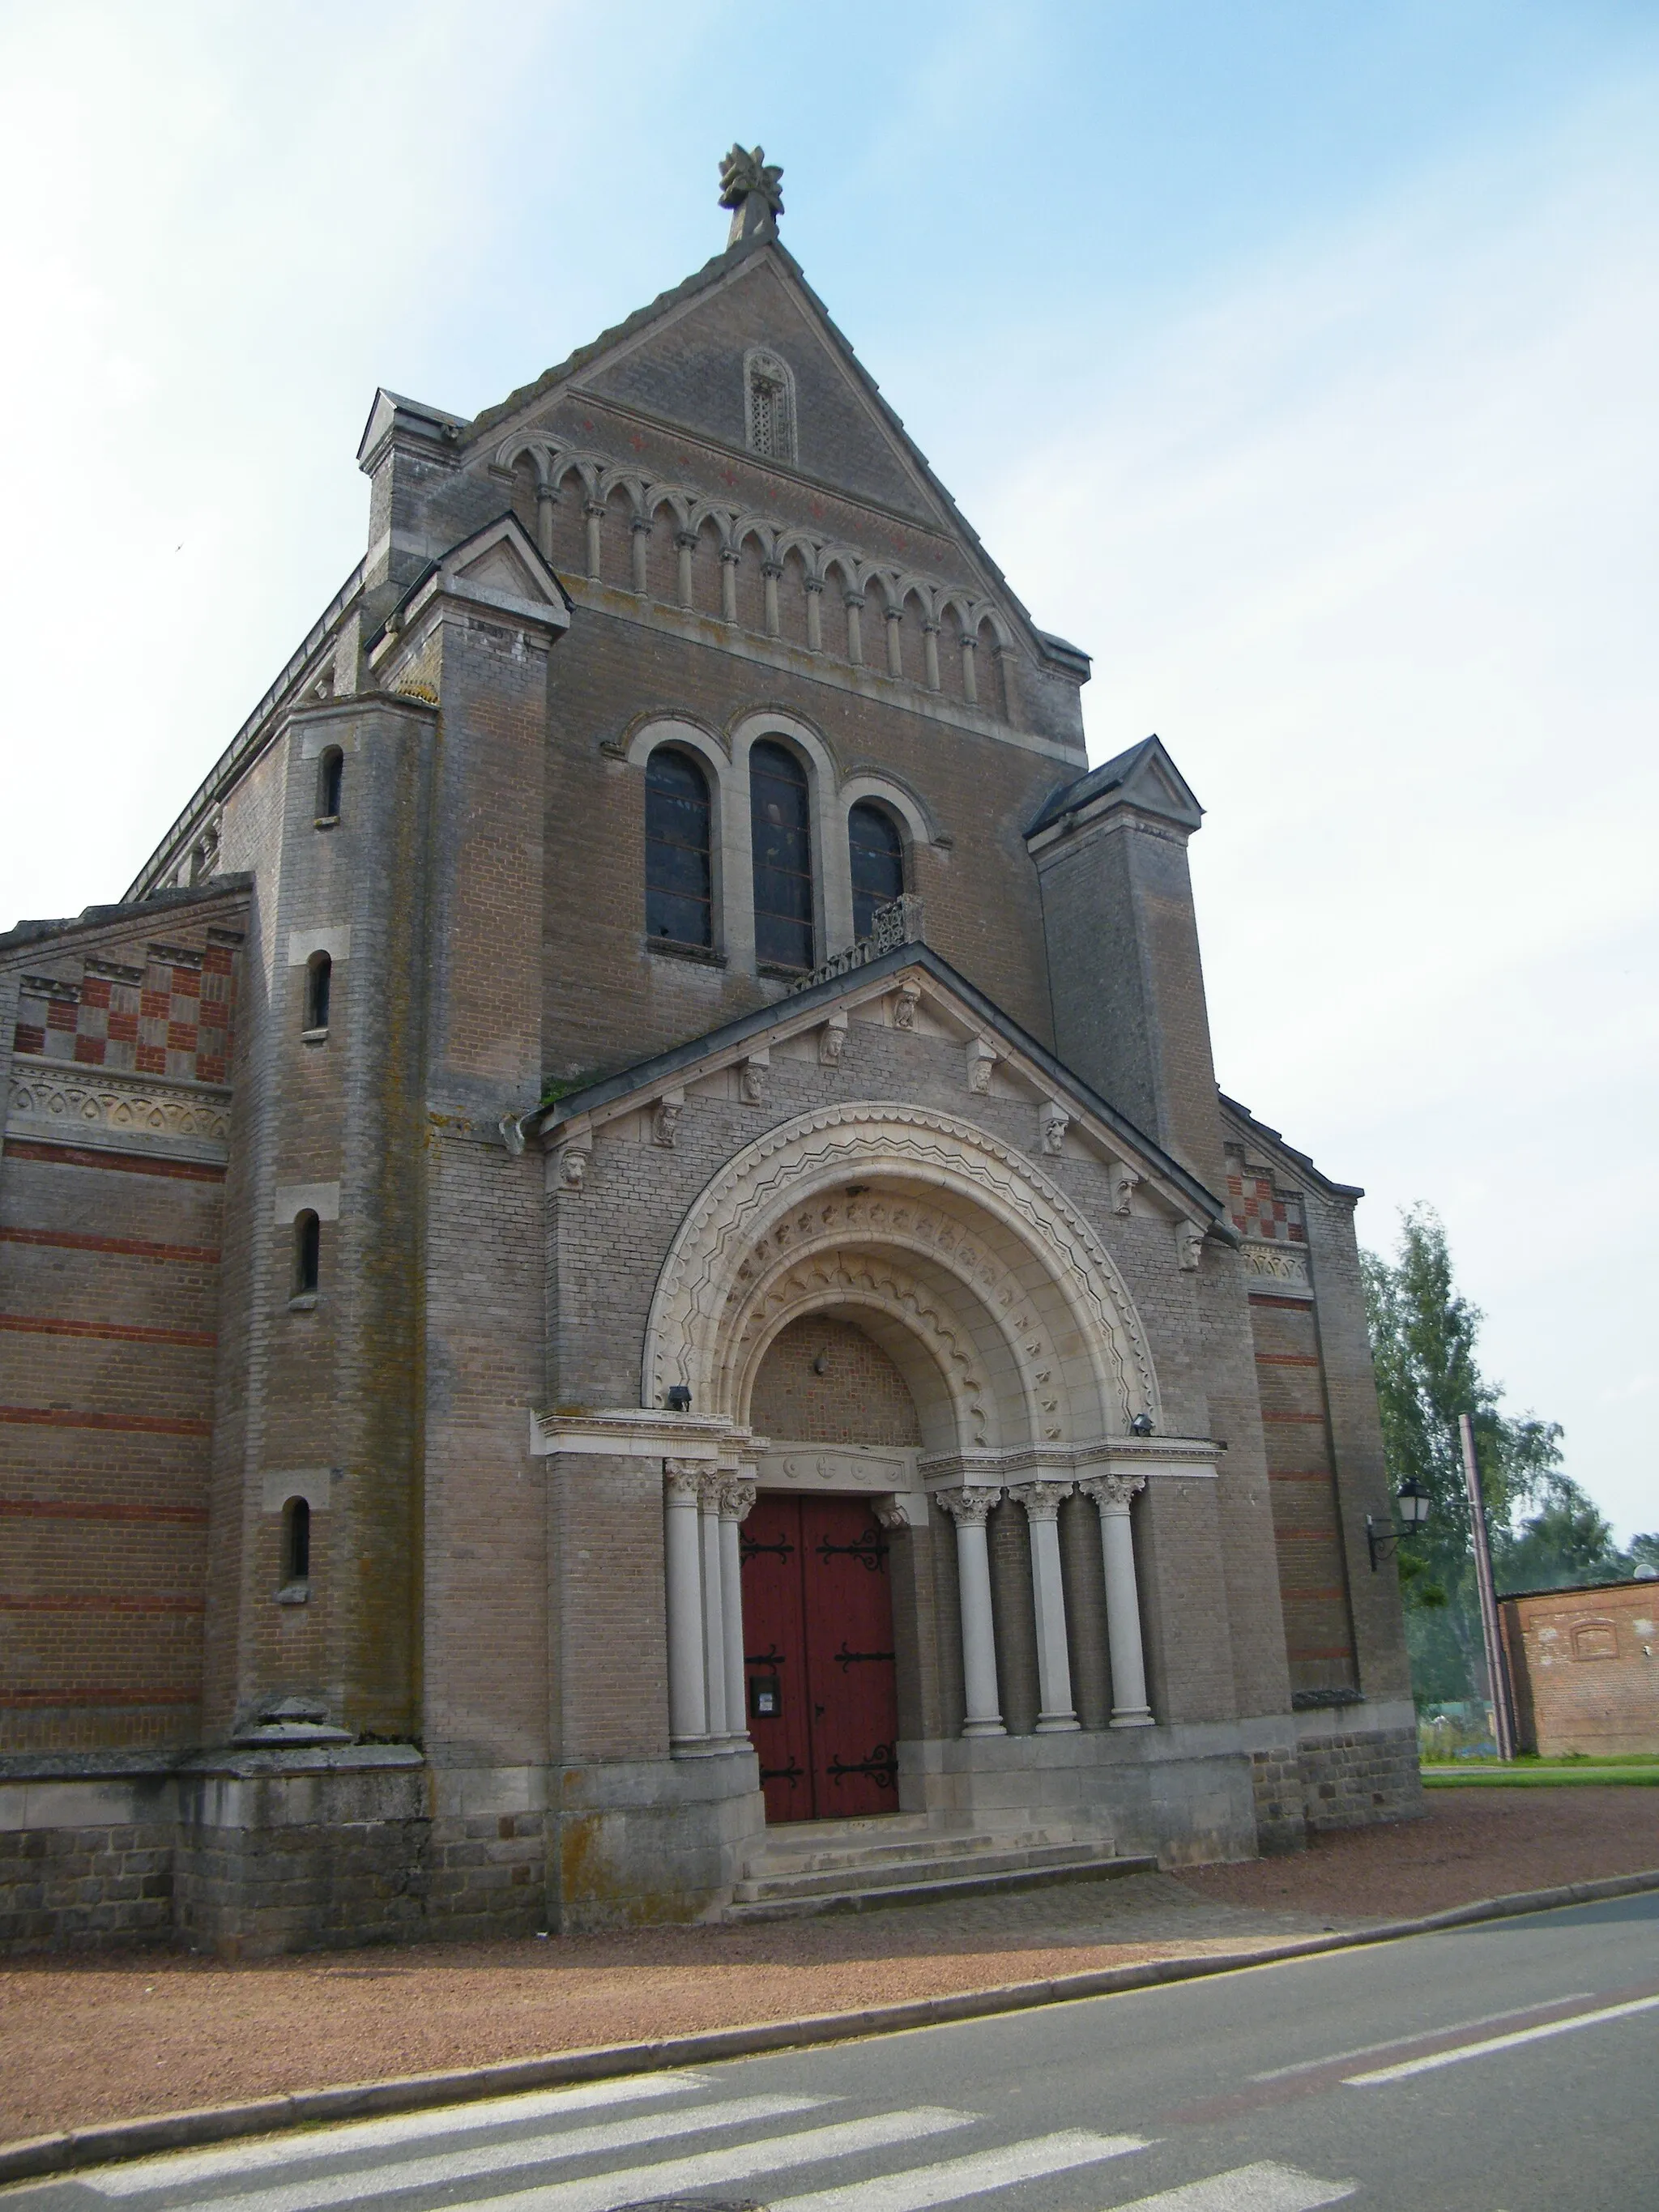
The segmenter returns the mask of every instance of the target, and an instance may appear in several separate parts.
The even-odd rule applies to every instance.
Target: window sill
[[[326,1043],[330,1033],[327,1025],[319,1028],[302,1030],[300,1040],[304,1045],[313,1046]]]
[[[690,945],[663,938],[647,937],[645,940],[646,949],[652,954],[722,969],[727,965],[725,956],[706,947]]]
[[[287,1310],[290,1312],[306,1312],[314,1310],[319,1305],[319,1294],[314,1291],[293,1295],[287,1302]]]
[[[793,982],[798,981],[812,971],[809,968],[781,963],[761,960],[757,962],[757,972],[759,975],[780,979]]]
[[[308,1604],[310,1591],[308,1580],[289,1582],[275,1593],[275,1601],[278,1605],[292,1607]]]
[[[314,818],[313,828],[319,830],[328,830],[338,826],[341,817],[335,815],[319,816]]]

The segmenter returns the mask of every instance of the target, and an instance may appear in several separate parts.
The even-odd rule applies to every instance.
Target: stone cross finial
[[[720,162],[720,205],[733,211],[727,246],[754,235],[775,235],[775,216],[783,212],[781,183],[781,166],[765,164],[763,147],[747,150],[736,143]]]

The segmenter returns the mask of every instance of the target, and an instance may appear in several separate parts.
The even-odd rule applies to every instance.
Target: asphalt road
[[[397,2212],[480,2206],[495,2212],[604,2212],[675,2194],[793,2212],[908,2212],[963,2202],[983,2212],[1307,2212],[1323,2204],[1449,2212],[1659,2212],[1659,1895],[1504,1921],[1178,1985],[797,2054],[788,2053],[184,2154],[0,2192],[33,2212],[150,2212],[228,2204],[240,2212],[311,2212],[363,2204]]]

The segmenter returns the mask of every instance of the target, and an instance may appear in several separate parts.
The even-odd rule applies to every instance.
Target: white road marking
[[[1346,2077],[1346,2086],[1370,2086],[1389,2083],[1430,2070],[1592,2026],[1659,2008],[1659,1995],[1628,2002],[1507,2035],[1487,2039],[1447,2051]]]
[[[835,2160],[974,2125],[981,2115],[942,2108],[915,2108],[861,2120],[840,2123],[726,2149],[686,2156],[485,2199],[479,2206],[451,2206],[447,2212],[614,2212],[616,2208],[672,2193],[677,2197],[709,2187],[745,2180],[757,2174]]]
[[[1138,2199],[1116,2208],[1116,2212],[1310,2212],[1353,2196],[1359,2184],[1350,2180],[1330,2182],[1270,2161],[1237,2168],[1196,2183]]]
[[[1593,1997],[1595,1992],[1574,1992],[1531,2006],[1511,2006],[1500,2012],[1393,2036],[1380,2041],[1252,2075],[1248,2078],[1254,2083],[1266,2083],[1370,2056],[1425,2039],[1429,2037],[1464,2033],[1499,2021],[1520,2018],[1556,2004],[1579,2002]]]
[[[769,2095],[722,2101],[589,2126],[519,2136],[506,2142],[401,2160],[377,2160],[373,2166],[235,2195],[236,2212],[316,2212],[392,2193],[442,2185],[659,2143],[678,2136],[789,2117],[837,2100],[820,2096]]]
[[[185,2185],[199,2179],[254,2172],[412,2142],[442,2140],[516,2122],[556,2119],[564,2112],[666,2097],[707,2087],[708,2076],[694,2073],[661,2073],[572,2085],[372,2121],[337,2124],[315,2132],[294,2132],[238,2146],[167,2155],[89,2178],[84,2185],[107,2197],[122,2197]]]
[[[863,2182],[772,2201],[769,2212],[915,2212],[1046,2175],[1065,2172],[1152,2147],[1148,2139],[1068,2130]]]

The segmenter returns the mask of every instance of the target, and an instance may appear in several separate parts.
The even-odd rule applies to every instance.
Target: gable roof
[[[812,1030],[846,1002],[885,995],[907,969],[920,971],[969,1034],[996,1037],[1006,1059],[1036,1089],[1050,1093],[1158,1187],[1176,1210],[1235,1244],[1238,1241],[1223,1200],[1022,1028],[927,945],[915,943],[898,946],[845,972],[823,978],[704,1035],[537,1107],[519,1123],[524,1134],[550,1144],[594,1120],[610,1120],[727,1066],[780,1036]]]
[[[448,440],[468,445],[499,431],[561,387],[592,374],[650,331],[702,298],[761,268],[769,268],[791,289],[834,360],[876,418],[907,469],[945,524],[1024,627],[1038,653],[1081,682],[1088,680],[1091,658],[1084,649],[1039,628],[975,530],[807,280],[800,265],[773,232],[763,231],[737,240],[692,274],[465,425],[434,409],[419,409]],[[766,466],[843,497],[850,488],[807,473],[780,460],[768,460]],[[719,437],[705,427],[681,422],[675,426]],[[363,444],[370,444],[376,420],[372,413]]]
[[[1204,810],[1156,733],[1052,793],[1024,834],[1030,839],[1068,817],[1078,817],[1108,802],[1126,802],[1194,831],[1201,825]]]

